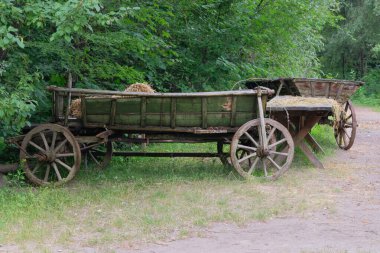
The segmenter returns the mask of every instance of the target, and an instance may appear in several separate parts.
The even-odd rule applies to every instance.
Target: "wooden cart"
[[[101,167],[107,166],[113,155],[130,156],[209,157],[218,157],[226,163],[228,159],[243,178],[253,175],[276,179],[288,169],[292,161],[294,153],[294,145],[291,135],[283,125],[273,119],[265,118],[266,100],[274,91],[264,88],[239,91],[187,93],[132,93],[55,87],[51,86],[47,89],[52,92],[53,104],[53,119],[51,123],[37,125],[23,135],[10,139],[10,142],[18,146],[20,150],[20,162],[28,179],[36,185],[60,185],[71,180],[80,168],[82,157],[87,161],[93,161]],[[216,153],[173,153],[129,152],[113,152],[113,142],[146,143],[179,142],[186,143],[216,142]],[[81,118],[74,118],[69,116],[69,104],[76,97],[81,99]],[[224,152],[223,145],[230,145],[229,153]],[[135,134],[145,134],[143,138],[134,138]]]
[[[334,122],[330,121],[328,116],[332,116],[332,108],[327,106],[323,108],[319,107],[314,109],[312,106],[299,106],[282,108],[269,108],[273,111],[291,111],[293,115],[300,114],[306,114],[310,117],[317,115],[321,115],[320,120],[316,123],[328,123],[334,126],[334,135],[337,143],[340,148],[346,150],[350,149],[354,143],[358,124],[357,123],[355,111],[351,101],[348,99],[365,83],[344,80],[326,79],[294,78],[264,79],[252,79],[244,80],[246,87],[253,88],[260,86],[266,87],[275,90],[277,96],[285,95],[309,97],[319,97],[332,98],[342,105],[343,109],[339,118]],[[309,135],[307,139],[311,139]]]

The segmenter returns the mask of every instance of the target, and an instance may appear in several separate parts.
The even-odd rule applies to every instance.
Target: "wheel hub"
[[[263,147],[258,147],[256,151],[258,157],[263,158],[261,157],[265,157],[269,155],[269,149],[266,148],[265,150]]]

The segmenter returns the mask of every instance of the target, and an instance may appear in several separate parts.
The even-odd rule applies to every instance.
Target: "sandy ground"
[[[341,190],[336,205],[336,211],[326,210],[310,214],[305,217],[294,217],[278,218],[265,222],[254,222],[242,228],[227,224],[218,224],[208,229],[205,238],[190,238],[171,242],[164,245],[150,244],[139,250],[126,251],[132,253],[172,253],[176,252],[187,253],[216,252],[220,253],[245,252],[380,252],[380,113],[364,108],[356,108],[359,126],[355,143],[351,150],[347,151],[339,150],[335,156],[328,159],[323,163],[334,163],[343,166],[354,166],[357,170],[359,182],[348,181],[340,182],[333,186]],[[116,252],[125,252],[124,249]]]

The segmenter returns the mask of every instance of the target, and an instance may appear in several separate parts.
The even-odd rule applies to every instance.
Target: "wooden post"
[[[202,100],[202,128],[207,128],[208,125],[207,120],[207,97],[203,97],[201,98]]]
[[[68,81],[67,85],[69,90],[67,103],[66,112],[64,120],[64,125],[67,126],[69,114],[70,113],[71,97],[72,80],[72,77],[71,72],[69,72],[68,77]]]

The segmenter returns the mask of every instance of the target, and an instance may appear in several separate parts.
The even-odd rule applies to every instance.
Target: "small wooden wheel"
[[[259,118],[254,120],[250,121],[240,127],[233,137],[232,141],[230,154],[232,164],[241,176],[247,178],[253,175],[267,178],[272,180],[276,179],[288,170],[293,159],[294,153],[294,145],[293,140],[288,130],[283,125],[276,121],[271,119],[264,119],[265,127],[265,136],[262,136]],[[277,137],[276,140],[273,144],[273,136]],[[281,158],[286,157],[286,159]]]
[[[34,128],[29,132],[27,133],[22,142],[20,153],[20,160],[28,179],[33,183],[37,185],[61,185],[73,179],[80,167],[81,159],[81,153],[79,145],[72,133],[65,127],[54,124],[44,124]]]
[[[354,143],[355,138],[356,134],[356,130],[358,125],[357,123],[355,111],[351,101],[349,99],[344,105],[344,109],[341,114],[339,119],[337,119],[337,120],[334,127],[334,135],[337,143],[340,148],[346,150],[350,149]]]
[[[96,166],[97,168],[102,169],[106,168],[109,164],[112,158],[113,150],[113,145],[111,141],[103,143],[102,143],[88,149],[86,147],[94,144],[90,143],[92,144],[84,144],[82,147],[84,158],[85,168],[92,165]]]

